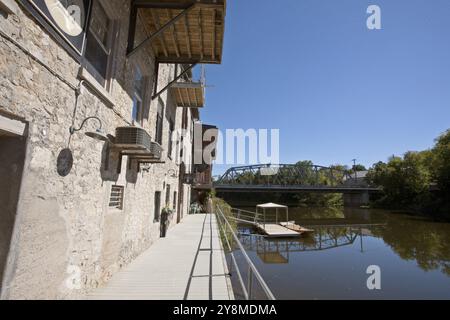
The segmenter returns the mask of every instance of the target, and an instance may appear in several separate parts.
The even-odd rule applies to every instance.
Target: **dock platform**
[[[234,300],[234,296],[225,259],[224,251],[220,239],[215,214],[197,214],[186,216],[181,223],[168,230],[167,237],[159,239],[145,252],[130,264],[116,274],[101,288],[96,289],[87,299],[101,300]]]
[[[257,224],[257,227],[268,237],[280,237],[278,238],[287,237],[299,237],[300,233],[289,229],[278,224]]]

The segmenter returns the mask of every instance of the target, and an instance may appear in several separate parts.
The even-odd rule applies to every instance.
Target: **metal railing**
[[[275,300],[275,297],[266,283],[249,257],[244,247],[220,207],[216,205],[215,208],[215,212],[219,228],[223,235],[222,242],[227,246],[230,253],[231,261],[229,268],[230,275],[233,275],[233,265],[244,296],[246,300],[252,300],[254,296],[253,291],[254,286],[253,281],[254,277],[269,300]],[[247,272],[247,283],[244,283],[243,277],[235,256],[234,251],[229,238],[229,233],[236,244],[238,250],[242,253],[245,262],[248,267]]]
[[[254,212],[241,209],[233,208],[231,210],[232,214],[233,212],[233,217],[230,218],[232,219],[241,222],[249,223],[254,225],[258,225],[259,224],[264,225],[267,223],[273,223],[278,224],[277,215],[278,214],[272,213],[267,213],[265,214],[261,212]]]

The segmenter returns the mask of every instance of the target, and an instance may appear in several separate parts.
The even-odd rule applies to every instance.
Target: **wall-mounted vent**
[[[113,185],[111,188],[111,192],[110,196],[109,207],[121,210],[123,210],[124,189],[124,187],[123,186]]]

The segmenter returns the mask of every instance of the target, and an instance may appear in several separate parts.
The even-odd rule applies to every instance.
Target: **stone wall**
[[[57,299],[82,297],[94,288],[105,282],[118,270],[129,263],[159,238],[159,223],[154,221],[154,193],[161,190],[163,207],[166,186],[171,184],[171,194],[180,192],[176,156],[171,160],[164,154],[165,163],[151,165],[147,171],[137,172],[136,166],[129,166],[126,157],[123,158],[121,173],[117,173],[117,155],[108,154],[105,144],[89,138],[81,131],[70,137],[68,128],[74,123],[78,126],[85,117],[96,116],[100,118],[107,133],[114,134],[115,128],[132,124],[132,106],[131,91],[135,63],[140,63],[148,80],[147,92],[151,93],[154,61],[150,50],[141,52],[128,61],[125,56],[128,32],[129,0],[111,0],[106,5],[120,25],[115,57],[115,67],[109,100],[114,102],[113,107],[105,98],[98,95],[89,83],[84,83],[81,95],[77,100],[74,88],[79,85],[80,66],[40,25],[24,8],[18,6],[16,15],[0,14],[0,30],[14,41],[0,37],[0,113],[15,115],[27,122],[29,127],[22,183],[12,240],[1,290],[3,299]],[[163,146],[166,152],[169,137],[168,118],[175,117],[176,128],[181,125],[181,109],[174,107],[169,90],[160,96],[165,106]],[[56,167],[58,154],[67,147],[73,153],[73,166],[68,176],[60,177]],[[109,209],[109,194],[113,184],[125,186],[124,210]],[[147,98],[146,114],[143,126],[154,138],[157,105],[158,100],[151,101]],[[160,67],[159,83],[164,84],[173,77],[174,66],[164,65]],[[183,215],[188,214],[190,186],[183,185],[184,198]],[[96,121],[87,123],[85,130],[95,130]],[[138,28],[140,38],[144,37],[144,31]],[[171,226],[177,221],[175,216]]]

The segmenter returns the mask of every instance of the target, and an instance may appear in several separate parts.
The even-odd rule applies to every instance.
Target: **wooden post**
[[[289,210],[287,206],[286,208],[286,222],[288,227],[289,225],[289,215],[288,210]]]

